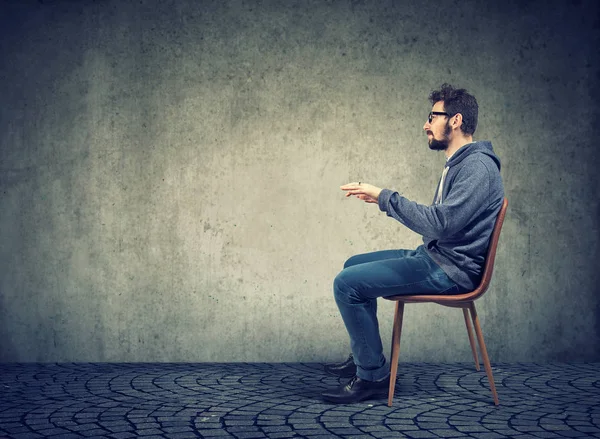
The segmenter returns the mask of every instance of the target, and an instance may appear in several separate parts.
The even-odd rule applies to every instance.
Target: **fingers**
[[[357,198],[368,203],[377,203],[377,199],[376,201],[372,196],[365,194],[359,194],[361,195],[356,195]]]
[[[340,185],[340,189],[347,192],[348,196],[350,195],[367,194],[371,186],[363,183],[348,183],[348,184],[341,186]]]
[[[345,197],[349,197],[354,196],[359,199],[368,203],[378,203],[378,201],[370,195],[361,191],[353,191],[347,190],[349,191],[345,193]]]
[[[346,193],[345,194],[346,197],[355,196],[358,198],[363,199],[363,197],[372,198],[372,194],[368,192],[367,188],[364,188],[360,187],[362,188],[352,189],[345,189]]]
[[[352,182],[354,183],[350,183],[340,186],[341,191],[342,190],[353,190],[359,188],[360,186],[359,182]]]
[[[344,197],[349,197],[354,196],[359,199],[366,202],[371,203],[378,203],[377,197],[380,191],[378,188],[368,184],[360,182],[353,182],[340,186],[340,189],[346,192]]]

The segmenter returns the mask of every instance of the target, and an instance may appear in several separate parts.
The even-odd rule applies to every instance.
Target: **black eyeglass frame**
[[[430,112],[428,116],[428,123],[431,123],[434,115],[438,115],[451,116],[446,112],[441,112],[433,111],[435,112]]]

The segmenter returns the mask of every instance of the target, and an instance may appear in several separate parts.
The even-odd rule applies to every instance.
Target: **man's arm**
[[[442,239],[453,235],[486,209],[490,201],[489,172],[486,165],[480,160],[475,160],[468,166],[463,166],[454,179],[452,189],[447,195],[442,204],[427,206],[411,201],[394,191],[387,189],[382,189],[366,183],[350,183],[340,188],[345,191],[347,197],[353,195],[362,200],[369,203],[378,203],[380,209],[412,230],[419,234],[436,239]]]
[[[441,204],[427,206],[413,202],[395,192],[386,189],[382,190],[378,198],[379,208],[418,234],[436,239],[443,239],[451,236],[461,230],[474,218],[481,214],[488,207],[490,200],[490,179],[488,170],[485,164],[478,159],[468,166],[463,166],[454,179],[452,188]]]

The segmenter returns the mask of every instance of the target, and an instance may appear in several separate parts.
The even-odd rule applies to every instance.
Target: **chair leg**
[[[465,322],[467,330],[471,348],[476,370],[479,371],[480,367],[475,341],[469,317],[467,308],[462,308]]]
[[[391,363],[390,380],[388,398],[388,406],[391,407],[394,395],[397,373],[400,348],[400,339],[403,320],[404,302],[397,301],[396,304],[393,328],[392,341]]]
[[[484,363],[485,368],[488,379],[493,396],[495,405],[499,405],[499,401],[492,372],[490,361],[487,352],[483,337],[482,331],[480,325],[479,319],[475,307],[475,305],[472,301],[469,305],[469,307],[474,325]]]

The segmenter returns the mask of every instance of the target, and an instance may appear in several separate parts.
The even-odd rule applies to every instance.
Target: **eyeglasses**
[[[449,116],[449,114],[445,112],[440,112],[434,111],[436,112],[430,112],[428,116],[428,123],[431,123],[433,119],[434,114],[435,116],[440,115]]]

